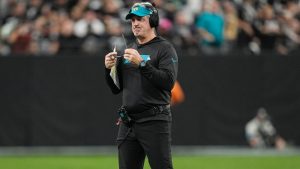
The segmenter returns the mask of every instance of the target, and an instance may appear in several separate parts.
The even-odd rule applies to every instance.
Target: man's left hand
[[[137,50],[130,48],[129,49],[125,49],[124,58],[131,62],[131,63],[137,67],[139,66],[143,59],[140,54],[139,54]]]

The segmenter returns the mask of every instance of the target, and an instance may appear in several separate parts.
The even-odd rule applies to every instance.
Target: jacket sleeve
[[[154,66],[147,62],[145,66],[140,68],[142,75],[148,79],[152,84],[159,88],[164,90],[171,91],[175,83],[177,77],[178,65],[178,58],[175,50],[171,45],[161,51],[158,56],[158,69]]]
[[[118,63],[122,62],[120,61],[122,60],[118,60],[117,69],[118,76],[120,85],[120,89],[115,85],[113,80],[110,75],[110,71],[112,70],[105,68],[105,76],[106,82],[110,88],[113,94],[119,94],[123,89],[122,72],[120,66],[122,65]]]

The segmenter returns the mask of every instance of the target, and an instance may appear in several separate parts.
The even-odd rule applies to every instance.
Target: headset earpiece
[[[149,20],[149,23],[151,27],[158,27],[159,25],[159,17],[157,9],[152,5],[147,3],[148,4],[144,4],[146,8],[150,9],[152,11],[152,15],[151,13]]]

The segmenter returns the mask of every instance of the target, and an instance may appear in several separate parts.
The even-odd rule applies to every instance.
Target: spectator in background
[[[282,38],[283,41],[282,44],[284,46],[283,50],[280,50],[280,53],[285,54],[287,54],[298,49],[299,48],[300,40],[300,26],[299,17],[297,20],[297,15],[300,16],[300,8],[296,1],[287,1],[283,6],[283,8],[279,15],[279,22],[280,22],[283,35]]]
[[[82,51],[87,54],[92,54],[99,53],[99,45],[102,40],[103,42],[103,36],[105,32],[105,27],[104,23],[100,20],[95,11],[89,9],[84,13],[84,17],[76,22],[74,26],[74,35],[83,40],[82,45]]]
[[[1,24],[3,23],[1,30],[0,29],[1,33],[0,37],[3,41],[2,46],[2,51],[4,50],[7,52],[2,52],[6,54],[12,53],[14,52],[11,48],[15,41],[18,36],[18,34],[22,32],[22,34],[25,26],[21,26],[26,20],[25,15],[26,17],[26,5],[24,2],[16,3],[11,2],[7,2],[6,4],[7,6],[5,7],[10,8],[3,14],[5,15],[1,17],[3,21],[0,22]],[[14,31],[18,31],[15,34]]]
[[[282,149],[285,148],[286,144],[285,140],[280,136],[279,135],[274,127],[268,114],[267,113],[266,109],[261,107],[262,108],[259,108],[256,116],[248,122],[247,123],[245,128],[246,138],[250,146],[254,148],[258,148],[275,147],[278,149]]]
[[[206,0],[204,3],[204,10],[197,18],[196,22],[196,26],[198,29],[200,36],[200,42],[201,48],[203,53],[209,55],[221,54],[222,52],[222,47],[224,40],[224,18],[221,12],[220,5],[218,1],[214,0]]]
[[[76,37],[73,33],[74,31],[74,22],[70,18],[66,16],[60,23],[60,27],[59,46],[59,52],[57,53],[64,55],[71,55],[75,53],[80,53],[80,48],[77,47],[80,46],[80,39]]]
[[[227,53],[231,51],[231,50],[235,48],[235,44],[237,37],[239,27],[238,23],[238,19],[237,12],[234,5],[231,1],[227,0],[222,3],[224,14],[225,21],[224,36],[225,41],[224,44],[224,51]]]
[[[53,5],[45,3],[47,4],[43,4],[41,11],[41,15],[36,19],[33,25],[32,38],[32,40],[33,46],[38,45],[37,50],[33,54],[45,56],[54,55],[58,52],[59,48],[58,40],[59,34],[59,30],[60,26],[59,21],[59,16],[57,12],[53,10],[52,11],[52,6]]]
[[[254,20],[257,12],[254,4],[254,0],[243,0],[242,3],[238,4],[237,6],[239,22],[239,29],[236,43],[237,45],[238,50],[241,50],[243,54],[251,53],[254,54],[258,54],[260,53],[260,49],[258,43],[256,39],[255,31],[253,25]]]
[[[194,27],[194,17],[193,13],[189,12],[186,11],[189,9],[185,8],[180,10],[175,13],[174,22],[174,26],[172,34],[172,41],[178,50],[178,52],[180,52],[186,50],[190,52],[188,53],[194,53],[192,54],[197,55],[198,53],[197,47],[198,47],[197,43],[197,39],[193,34],[195,30]]]
[[[10,35],[8,39],[9,44],[10,42],[12,53],[15,54],[19,54],[26,55],[30,54],[30,46],[31,38],[30,27],[30,23],[24,23],[22,24],[17,26],[17,27]]]
[[[271,5],[267,4],[265,4],[261,6],[261,7],[258,11],[258,15],[254,22],[256,30],[257,30],[257,36],[259,41],[258,43],[261,49],[261,52],[268,53],[272,52],[275,50],[274,49],[278,52],[280,46],[278,45],[281,45],[279,39],[282,33],[281,30],[279,22],[274,12],[274,10]]]
[[[97,16],[95,12],[91,10],[87,10],[84,14],[84,17],[76,22],[74,26],[74,32],[77,37],[82,38],[83,38],[89,35],[94,35],[99,36],[105,33],[105,27],[103,23]]]

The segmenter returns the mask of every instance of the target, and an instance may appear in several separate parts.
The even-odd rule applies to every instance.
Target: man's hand
[[[125,49],[124,58],[131,62],[131,63],[137,67],[138,67],[140,63],[141,63],[143,59],[140,54],[139,54],[137,50],[133,49],[129,48],[131,49]]]
[[[116,63],[117,57],[117,52],[112,52],[108,53],[105,57],[105,66],[107,69],[111,69]]]

